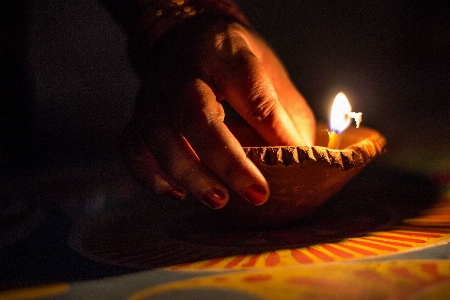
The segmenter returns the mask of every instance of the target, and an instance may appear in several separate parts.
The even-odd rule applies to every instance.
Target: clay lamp
[[[232,193],[228,204],[217,212],[224,217],[228,223],[241,227],[265,227],[270,228],[294,224],[315,210],[335,194],[353,177],[357,174],[372,160],[384,152],[386,144],[385,138],[378,131],[365,127],[359,127],[361,114],[352,112],[345,95],[339,93],[335,100],[342,103],[345,97],[344,107],[337,108],[341,113],[337,115],[344,123],[343,127],[335,128],[331,120],[329,129],[326,124],[318,123],[316,134],[316,146],[284,146],[276,147],[264,146],[261,139],[254,130],[249,127],[235,127],[231,129],[243,146],[246,154],[260,170],[268,182],[271,190],[270,198],[265,204],[256,207]],[[358,128],[349,126],[351,117],[355,119]]]

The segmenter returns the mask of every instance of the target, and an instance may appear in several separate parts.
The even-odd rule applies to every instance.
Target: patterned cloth
[[[150,0],[140,0],[139,3],[142,13],[139,22],[139,30],[145,31],[148,45],[152,45],[167,31],[183,23],[187,19],[202,14],[216,14],[228,16],[248,25],[248,21],[235,3],[230,0]]]

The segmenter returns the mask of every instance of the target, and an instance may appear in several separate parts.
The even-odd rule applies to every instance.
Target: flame
[[[336,96],[333,103],[331,111],[330,122],[330,127],[333,132],[340,133],[346,129],[349,125],[352,120],[348,117],[351,112],[351,106],[347,98],[344,93],[340,92]]]

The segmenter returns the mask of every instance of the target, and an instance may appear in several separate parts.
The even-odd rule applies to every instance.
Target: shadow
[[[114,266],[93,261],[81,255],[68,246],[67,239],[71,229],[71,225],[66,215],[46,198],[33,192],[22,192],[23,196],[28,198],[41,204],[46,213],[46,218],[39,227],[29,233],[27,237],[18,242],[4,247],[0,247],[0,267],[2,275],[0,277],[0,290],[13,289],[45,284],[60,282],[66,282],[97,279],[107,277],[125,274],[135,270],[123,267]]]
[[[368,167],[357,176],[335,196],[311,215],[294,226],[269,230],[248,230],[232,228],[208,209],[192,201],[176,203],[165,200],[153,201],[149,206],[127,214],[103,219],[98,223],[79,230],[72,235],[71,246],[80,253],[94,260],[109,264],[142,269],[154,268],[235,255],[244,255],[283,249],[296,248],[342,240],[346,238],[361,236],[369,232],[385,230],[402,224],[402,220],[415,216],[435,202],[438,197],[438,189],[423,176],[401,172],[392,169],[376,167]],[[136,197],[150,197],[147,193]]]
[[[230,228],[226,220],[220,221],[205,214],[199,221],[198,216],[187,224],[180,225],[176,222],[170,232],[172,237],[192,243],[250,249],[255,252],[294,247],[303,247],[318,243],[338,241],[345,238],[358,236],[374,231],[385,230],[397,225],[401,225],[403,220],[419,215],[421,211],[431,206],[438,198],[438,189],[424,176],[396,171],[392,169],[368,167],[352,180],[338,193],[313,213],[297,223],[288,227],[272,229],[252,230],[240,228]]]
[[[392,224],[395,225],[401,224],[402,220],[417,216],[424,210],[434,204],[439,198],[439,189],[429,178],[422,174],[418,173],[407,172],[380,164],[374,164],[368,166],[357,176],[344,187],[337,195],[316,211],[318,215],[341,213],[339,207],[343,207],[348,208],[348,214],[364,214],[364,207],[372,205],[387,211],[392,217]]]

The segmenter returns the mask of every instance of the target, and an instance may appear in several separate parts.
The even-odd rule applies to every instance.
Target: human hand
[[[138,97],[134,116],[124,131],[122,143],[122,150],[126,161],[135,177],[156,193],[165,194],[173,198],[183,199],[188,191],[206,205],[217,210],[225,206],[229,199],[228,187],[254,205],[260,205],[267,201],[270,192],[268,183],[250,160],[246,157],[242,147],[224,123],[224,111],[220,101],[225,100],[271,145],[312,145],[314,141],[315,123],[313,115],[305,100],[292,84],[282,64],[272,50],[257,34],[240,24],[226,19],[206,17],[193,19],[170,33],[161,40],[152,54],[151,64]]]

